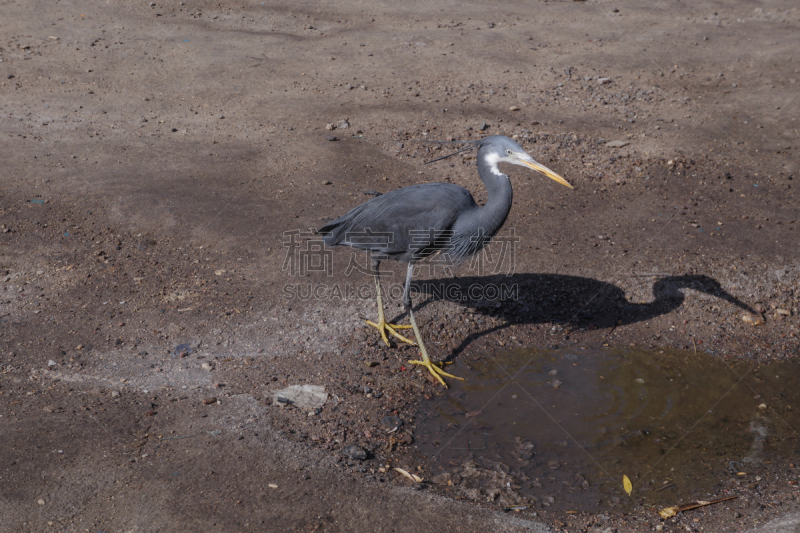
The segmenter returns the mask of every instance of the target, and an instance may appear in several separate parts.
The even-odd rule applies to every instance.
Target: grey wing
[[[403,261],[418,259],[447,246],[452,226],[461,214],[478,207],[470,193],[462,187],[451,184],[436,183],[415,185],[392,191],[362,204],[319,230],[327,246],[344,245],[370,250],[377,255]]]

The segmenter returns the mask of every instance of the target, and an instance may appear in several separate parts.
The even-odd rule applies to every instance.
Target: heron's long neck
[[[479,156],[478,161],[479,174],[487,190],[488,198],[486,204],[477,210],[475,215],[487,233],[493,235],[500,229],[509,214],[512,203],[513,193],[509,178],[500,172],[496,162],[489,162]]]

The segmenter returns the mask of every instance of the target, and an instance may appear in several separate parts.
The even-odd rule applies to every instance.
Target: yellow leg
[[[447,385],[442,376],[462,380],[464,379],[442,371],[442,366],[450,363],[432,362],[429,357],[426,349],[422,340],[421,335],[414,318],[413,312],[409,304],[408,310],[411,323],[417,342],[417,344],[421,350],[422,360],[412,360],[408,363],[419,365],[426,367],[431,374],[447,389]]]
[[[407,329],[413,327],[409,325],[399,325],[388,323],[385,320],[379,277],[376,276],[376,283],[377,295],[376,297],[379,317],[377,323],[369,320],[364,321],[369,325],[375,327],[379,331],[384,342],[385,342],[388,347],[390,344],[388,339],[387,332],[394,336],[399,340],[415,346],[415,342],[398,333],[396,330],[401,329]]]

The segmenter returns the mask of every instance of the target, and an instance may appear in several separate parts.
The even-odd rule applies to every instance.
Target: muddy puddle
[[[444,394],[422,403],[417,419],[416,448],[433,469],[435,482],[453,496],[509,506],[585,511],[627,507],[634,504],[671,505],[694,499],[708,499],[727,477],[752,478],[761,463],[800,456],[796,428],[800,428],[800,363],[777,363],[759,366],[740,362],[726,362],[700,352],[575,347],[554,351],[524,349],[481,355],[457,365],[455,373],[467,379],[464,383],[450,380],[451,388]],[[623,474],[634,484],[631,498],[623,490]]]

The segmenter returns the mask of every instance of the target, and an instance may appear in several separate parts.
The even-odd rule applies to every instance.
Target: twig
[[[676,515],[677,513],[719,503],[733,499],[738,498],[738,496],[730,496],[728,497],[720,498],[716,500],[708,501],[700,501],[694,502],[677,507],[668,507],[657,512],[662,518],[666,519]]]
[[[189,435],[185,436],[169,437],[161,439],[162,440],[173,440],[190,438],[196,436],[194,435]]]

